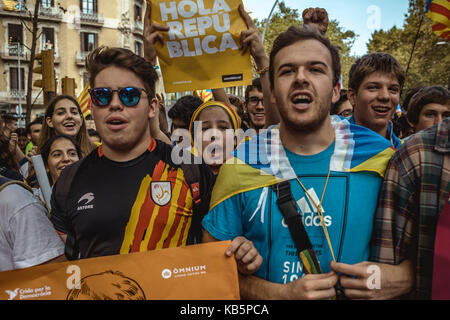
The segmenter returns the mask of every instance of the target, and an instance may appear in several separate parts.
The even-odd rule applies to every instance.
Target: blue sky
[[[338,20],[341,26],[346,30],[353,30],[358,36],[352,49],[352,54],[360,56],[367,52],[367,48],[366,44],[370,38],[374,30],[379,29],[387,30],[394,26],[402,27],[404,20],[404,16],[408,9],[408,0],[284,0],[287,6],[291,8],[298,9],[300,15],[305,8],[312,7],[321,7],[327,10],[330,19]],[[252,12],[251,16],[260,20],[266,18],[269,14],[275,0],[242,0],[247,9]]]

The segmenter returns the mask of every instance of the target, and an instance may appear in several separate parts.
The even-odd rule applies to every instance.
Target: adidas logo
[[[300,209],[302,216],[303,223],[305,227],[322,227],[321,219],[317,213],[317,209],[313,202],[305,196],[298,200],[297,204]],[[320,200],[317,195],[314,189],[312,188],[307,190],[309,195],[313,199],[316,204],[320,203]],[[325,209],[323,209],[324,220],[326,228],[332,226],[332,217],[329,215],[325,215]],[[285,222],[283,218],[282,223],[283,227],[288,228],[287,224]]]

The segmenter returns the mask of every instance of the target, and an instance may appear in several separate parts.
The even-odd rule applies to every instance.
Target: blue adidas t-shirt
[[[296,248],[276,202],[277,198],[272,188],[266,187],[238,194],[222,202],[211,210],[203,221],[203,227],[217,240],[229,240],[242,235],[252,241],[263,258],[263,263],[256,275],[272,282],[287,283],[301,277],[304,273],[302,264],[298,256]],[[344,173],[331,171],[322,204],[325,224],[329,233],[332,247],[337,261],[352,264],[367,260],[369,256],[369,248],[379,188],[382,181],[380,177],[368,172]],[[299,156],[285,149],[288,159],[299,179],[316,203],[320,202],[329,170],[330,160],[335,147],[335,143],[319,154],[311,156]],[[330,271],[329,263],[333,258],[317,213],[317,209],[307,196],[297,180],[291,180],[291,190],[303,219],[304,225],[314,249],[318,255],[322,270],[325,273]]]

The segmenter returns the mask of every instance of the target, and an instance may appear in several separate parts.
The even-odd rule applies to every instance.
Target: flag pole
[[[402,93],[403,89],[404,84],[405,85],[408,74],[410,67],[417,42],[418,38],[419,38],[420,30],[424,20],[425,16],[425,12],[423,12],[419,25],[418,29],[416,33],[414,41],[410,55],[407,67],[405,74],[405,80],[402,86],[401,91]]]
[[[267,28],[270,22],[271,17],[276,6],[278,2],[278,0],[276,0],[270,12],[265,25],[262,36],[262,42],[264,43],[265,36]]]

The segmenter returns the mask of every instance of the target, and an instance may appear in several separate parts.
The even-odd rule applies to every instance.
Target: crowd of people
[[[240,38],[242,52],[250,51],[259,76],[246,89],[244,99],[226,94],[224,89],[213,89],[213,99],[205,102],[192,94],[182,97],[168,110],[169,128],[163,95],[155,92],[157,56],[155,43],[164,43],[162,34],[169,28],[150,21],[151,9],[147,4],[144,26],[144,59],[124,48],[98,47],[86,59],[95,128],[89,133],[77,99],[64,95],[56,96],[47,106],[45,115],[30,122],[25,129],[18,128],[15,117],[3,115],[0,127],[0,271],[24,268],[46,263],[144,251],[215,241],[232,240],[226,254],[235,257],[239,272],[240,295],[244,299],[450,299],[448,234],[450,209],[450,91],[442,86],[418,86],[408,91],[402,103],[400,99],[405,80],[404,67],[389,53],[371,53],[359,58],[350,69],[347,90],[341,87],[341,67],[339,50],[327,38],[328,15],[324,9],[306,9],[303,13],[304,25],[290,27],[276,37],[269,55],[265,50],[257,27],[241,4],[239,11],[247,26]],[[39,180],[29,158],[38,155],[42,157],[52,191],[50,203],[43,202]],[[370,270],[379,270],[380,277],[371,285],[373,274]],[[396,112],[399,104],[404,112],[401,117]]]

